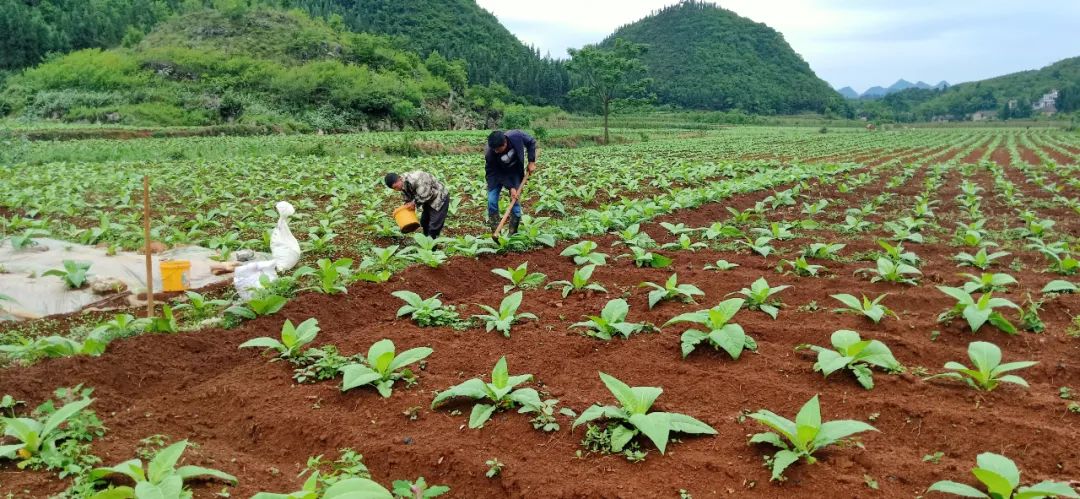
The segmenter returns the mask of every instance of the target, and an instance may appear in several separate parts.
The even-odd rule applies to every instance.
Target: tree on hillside
[[[645,50],[645,46],[617,39],[612,49],[605,49],[595,45],[589,45],[579,49],[567,49],[571,59],[566,66],[574,77],[573,82],[575,86],[568,94],[571,98],[586,99],[598,107],[603,116],[604,140],[605,144],[609,142],[609,116],[613,105],[651,99],[646,90],[651,83],[651,79],[645,77],[646,67],[638,58]]]

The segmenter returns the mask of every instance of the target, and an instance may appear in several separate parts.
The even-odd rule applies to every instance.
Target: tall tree
[[[589,45],[579,49],[567,49],[572,59],[565,64],[574,77],[575,88],[568,94],[572,98],[589,100],[598,107],[603,116],[604,140],[606,145],[609,141],[609,116],[613,105],[651,99],[647,92],[651,79],[645,77],[647,68],[638,58],[645,50],[645,46],[617,39],[612,49],[607,49],[594,45]]]

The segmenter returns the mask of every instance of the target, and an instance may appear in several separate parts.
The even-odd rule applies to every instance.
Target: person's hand
[[[536,170],[537,166],[535,162],[530,162],[527,167],[530,174],[534,172]]]
[[[416,205],[415,201],[411,201],[403,205],[408,209],[414,211],[416,210]]]
[[[518,199],[520,195],[520,193],[519,189],[513,188],[511,189],[510,190],[511,200],[516,202]]]

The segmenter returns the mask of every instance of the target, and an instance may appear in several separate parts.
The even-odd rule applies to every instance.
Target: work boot
[[[491,232],[494,233],[500,221],[498,213],[490,212],[489,211],[488,216],[487,224]]]
[[[518,233],[521,220],[519,216],[512,214],[509,220],[509,233],[511,236]]]

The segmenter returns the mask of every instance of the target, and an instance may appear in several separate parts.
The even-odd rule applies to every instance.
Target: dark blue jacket
[[[536,140],[526,133],[520,130],[510,130],[505,133],[509,146],[506,152],[500,155],[485,146],[485,158],[486,164],[485,171],[488,190],[499,188],[517,189],[523,180],[526,162],[535,162],[536,156]],[[510,154],[509,162],[504,162],[503,157]]]

